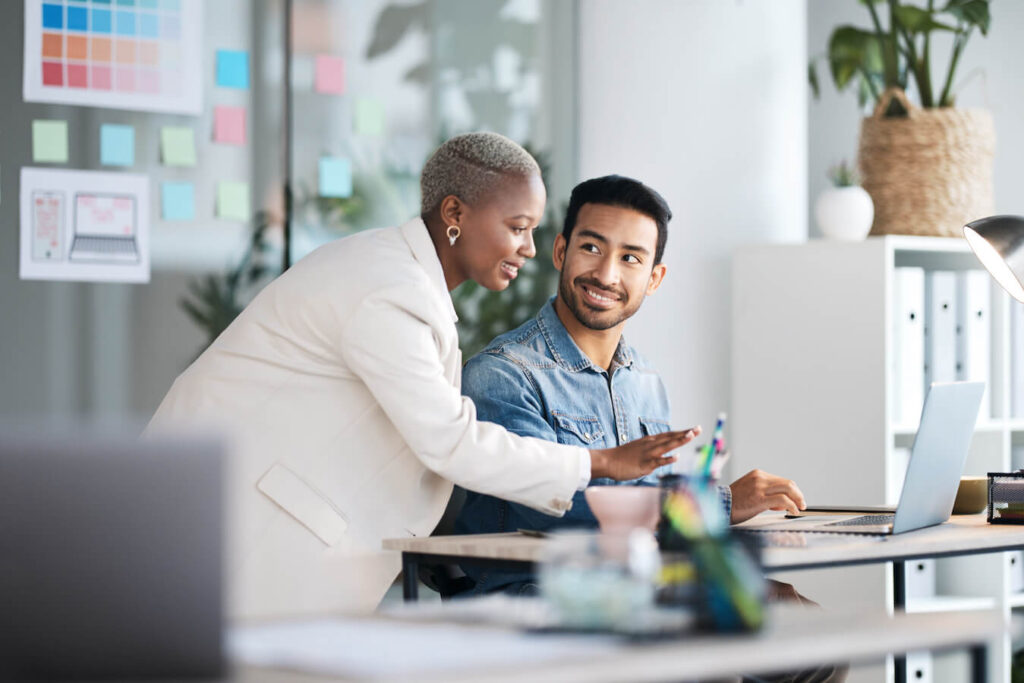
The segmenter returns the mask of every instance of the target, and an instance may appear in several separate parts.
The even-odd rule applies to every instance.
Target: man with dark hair
[[[622,337],[625,321],[638,311],[645,297],[656,292],[665,277],[666,267],[662,262],[671,210],[656,191],[633,179],[612,175],[585,181],[574,188],[562,233],[555,238],[553,261],[560,274],[558,292],[531,321],[493,340],[486,349],[469,360],[462,372],[462,392],[475,403],[479,419],[498,423],[514,433],[592,448],[615,446],[670,429],[670,411],[666,392],[659,376]],[[561,519],[494,497],[470,492],[456,522],[456,533],[501,533],[523,528],[544,531],[570,527],[597,527],[582,491],[575,494],[572,507]],[[755,470],[728,486],[720,486],[723,507],[734,524],[768,509],[797,511],[805,506],[802,494],[794,482]],[[534,578],[526,572],[483,571],[469,566],[463,568],[474,584],[473,592],[506,591],[517,595],[535,590]],[[657,484],[658,470],[643,479],[626,482],[595,478],[590,485]]]

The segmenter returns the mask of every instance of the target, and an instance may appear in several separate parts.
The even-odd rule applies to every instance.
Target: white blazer
[[[184,422],[214,422],[232,438],[228,469],[227,542],[229,613],[238,618],[332,611],[365,612],[374,609],[400,570],[399,554],[381,550],[382,538],[429,535],[443,514],[454,482],[464,487],[522,503],[556,516],[565,513],[583,475],[582,449],[513,435],[497,425],[476,421],[474,404],[459,393],[461,366],[454,311],[438,257],[421,218],[400,227],[363,232],[319,248],[265,288],[200,357],[178,377],[147,428],[148,433],[176,428]]]

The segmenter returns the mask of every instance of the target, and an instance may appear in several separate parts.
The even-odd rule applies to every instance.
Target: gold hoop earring
[[[461,230],[459,226],[455,225],[448,226],[446,233],[450,244],[452,247],[461,234]]]

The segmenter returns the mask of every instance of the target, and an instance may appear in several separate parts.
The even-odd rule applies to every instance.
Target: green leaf
[[[408,31],[418,26],[422,28],[426,26],[429,20],[429,9],[427,1],[413,5],[388,5],[378,15],[373,32],[373,37],[366,53],[367,59],[372,59],[390,50],[398,44]]]
[[[950,14],[960,22],[979,28],[983,35],[987,35],[991,23],[990,0],[952,0],[941,12]]]
[[[834,31],[829,39],[828,58],[833,80],[838,90],[842,91],[847,87],[853,77],[860,72],[870,75],[879,74],[883,71],[882,48],[880,40],[875,33],[850,26],[841,26]]]
[[[894,10],[897,21],[909,34],[922,34],[937,30],[956,32],[956,28],[935,20],[934,13],[921,8],[909,5],[899,5]]]
[[[808,62],[808,79],[814,99],[820,97],[820,85],[817,73],[815,61]]]

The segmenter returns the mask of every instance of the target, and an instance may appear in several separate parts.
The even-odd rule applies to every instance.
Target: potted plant
[[[864,187],[874,201],[875,219],[871,234],[891,233],[958,236],[962,225],[971,219],[992,213],[992,163],[995,137],[991,115],[988,111],[956,109],[956,75],[966,44],[976,31],[986,36],[991,25],[990,0],[943,0],[941,6],[930,0],[923,5],[895,0],[861,0],[870,18],[871,27],[840,26],[831,33],[826,57],[834,84],[842,91],[856,84],[860,104],[873,106],[873,113],[862,120],[858,159]],[[954,37],[946,66],[938,79],[933,79],[932,35],[947,32]],[[816,96],[820,90],[814,61],[809,66],[810,85]],[[905,93],[909,88],[916,92],[920,104],[913,104]]]
[[[831,239],[851,241],[859,241],[867,236],[871,228],[874,215],[874,207],[870,196],[859,184],[857,172],[845,160],[829,169],[828,176],[832,184],[819,195],[815,204],[814,213],[816,221],[824,236]]]

